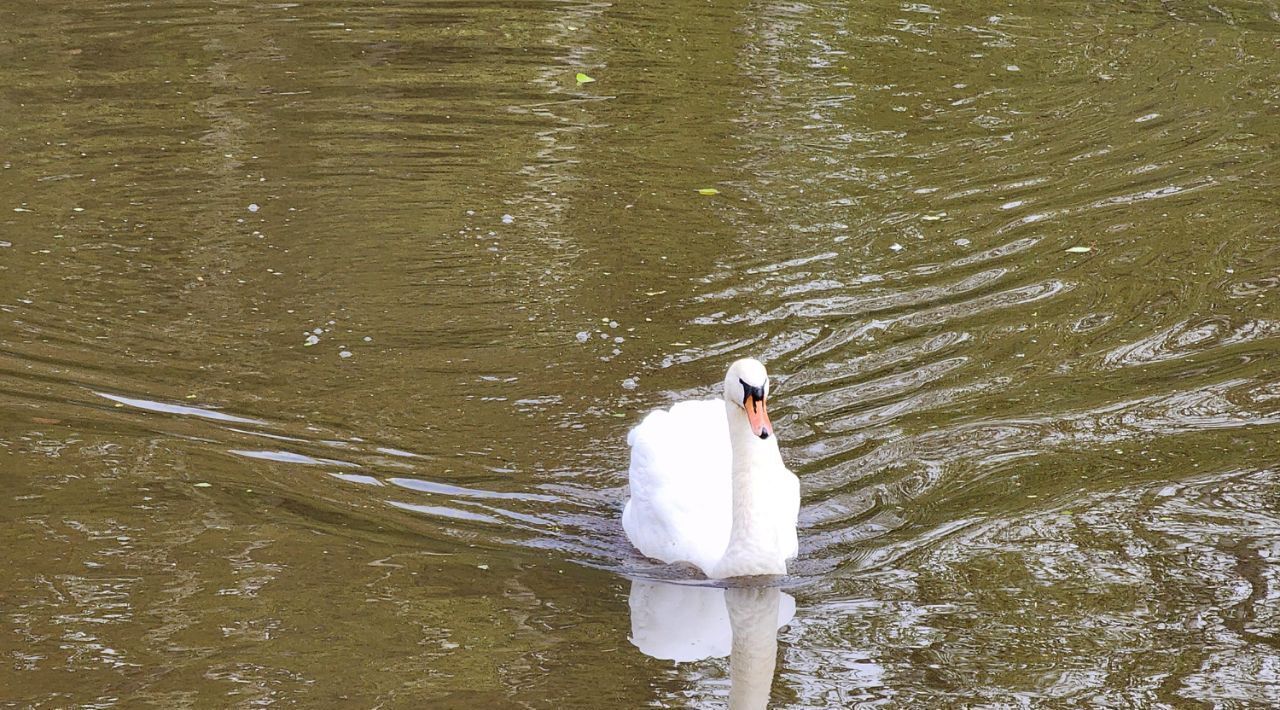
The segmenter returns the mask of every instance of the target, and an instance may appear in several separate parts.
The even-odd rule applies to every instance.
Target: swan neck
[[[731,483],[732,489],[732,509],[730,534],[727,548],[714,576],[721,578],[767,574],[785,574],[785,564],[778,548],[777,523],[774,507],[778,502],[771,493],[771,482],[783,466],[775,438],[762,439],[753,435],[744,410],[727,401],[726,406],[732,449]]]
[[[753,470],[766,468],[782,462],[775,437],[771,436],[767,439],[761,439],[752,432],[745,410],[733,404],[725,402],[732,449],[732,470],[735,482],[743,475]]]

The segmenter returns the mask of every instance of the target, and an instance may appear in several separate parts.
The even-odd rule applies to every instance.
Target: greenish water
[[[1280,199],[1280,7],[1273,2],[992,3],[686,2],[10,2],[0,4],[0,529],[0,704],[16,707],[725,707],[1092,707],[1266,707],[1280,704]],[[631,550],[619,528],[627,468],[626,431],[651,408],[710,394],[732,358],[760,356],[774,375],[772,414],[788,462],[802,480],[801,555],[781,592],[679,586]]]

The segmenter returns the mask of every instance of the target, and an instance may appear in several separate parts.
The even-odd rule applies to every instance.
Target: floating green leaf
[[[715,188],[701,188],[697,190],[699,194],[706,195],[716,195],[720,192]]]
[[[595,79],[584,73],[580,72],[576,74],[576,79],[577,83],[582,84],[588,83],[596,81]]]
[[[1079,254],[1088,253],[1092,251],[1092,247],[1086,246],[1074,246],[1064,250],[1068,253]]]

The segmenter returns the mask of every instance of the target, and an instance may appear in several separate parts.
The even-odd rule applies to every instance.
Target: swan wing
[[[728,542],[731,523],[731,476],[732,456],[724,404],[720,399],[679,402],[669,410],[654,411],[630,432],[631,458],[629,476],[631,495],[623,514],[623,527],[633,545],[646,556],[669,563],[686,562],[696,565],[705,572],[722,556]]]

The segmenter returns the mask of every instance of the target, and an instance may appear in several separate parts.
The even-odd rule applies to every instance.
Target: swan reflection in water
[[[756,586],[725,588],[684,585],[633,579],[629,600],[631,616],[631,641],[642,653],[658,659],[686,662],[730,656],[730,686],[729,707],[735,710],[767,707],[775,669],[777,652],[777,631],[794,619],[796,607],[794,598],[775,587]]]

